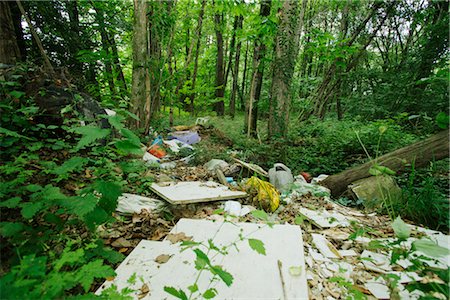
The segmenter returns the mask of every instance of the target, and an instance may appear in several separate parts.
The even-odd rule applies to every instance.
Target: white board
[[[157,194],[165,200],[172,204],[185,204],[223,200],[242,198],[247,196],[246,192],[238,191],[231,191],[228,187],[212,181],[202,182],[197,181],[193,182],[173,182],[153,183],[151,186],[152,191]]]
[[[300,227],[291,225],[275,225],[271,228],[261,224],[243,223],[215,222],[204,220],[181,219],[173,229],[172,233],[184,232],[188,236],[192,236],[194,241],[208,244],[207,240],[213,238],[213,243],[220,248],[236,242],[236,246],[227,247],[228,254],[222,255],[215,251],[208,252],[212,265],[219,265],[233,276],[233,283],[229,288],[224,282],[219,279],[209,283],[213,275],[208,271],[203,271],[198,282],[199,290],[203,292],[209,288],[215,288],[218,294],[214,299],[308,299],[308,290],[306,279],[303,246]],[[189,297],[188,286],[193,284],[199,271],[195,269],[195,254],[192,247],[181,252],[180,243],[172,244],[168,241],[159,242],[149,241],[142,241],[117,269],[117,277],[112,281],[105,282],[96,293],[100,294],[103,289],[115,284],[120,289],[127,287],[139,290],[132,295],[137,299],[140,289],[145,282],[151,291],[142,299],[174,299],[163,290],[166,285],[185,291]],[[266,255],[259,254],[250,248],[248,238],[261,240],[264,244]],[[153,260],[161,254],[173,255],[167,263],[159,264]],[[126,283],[135,272],[137,280],[134,284]],[[301,270],[300,274],[295,274],[288,271],[292,266],[296,271]],[[282,283],[278,261],[282,264],[281,271],[284,283],[284,289]],[[238,238],[240,234],[246,238],[242,241]],[[208,253],[206,248],[200,247],[204,253]]]

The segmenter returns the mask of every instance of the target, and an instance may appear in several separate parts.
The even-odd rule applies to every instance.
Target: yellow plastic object
[[[280,200],[280,196],[278,190],[270,183],[266,181],[261,180],[254,176],[246,181],[245,188],[248,193],[253,195],[253,202],[255,202],[266,211],[274,212],[278,208]]]

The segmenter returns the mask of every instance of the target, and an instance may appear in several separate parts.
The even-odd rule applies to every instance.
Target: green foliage
[[[261,240],[255,239],[248,239],[249,246],[258,253],[264,255],[266,255],[266,250],[264,246],[264,244]]]
[[[405,240],[410,237],[411,230],[403,220],[402,220],[399,215],[394,221],[392,224],[392,227],[394,231],[397,238],[401,240]]]

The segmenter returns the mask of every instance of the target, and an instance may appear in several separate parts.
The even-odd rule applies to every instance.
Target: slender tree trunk
[[[290,106],[291,102],[291,85],[299,49],[299,41],[303,23],[303,18],[306,2],[306,0],[300,2],[287,0],[283,2],[279,26],[275,42],[272,86],[271,90],[269,124],[268,125],[269,139],[277,136],[286,137],[288,131]]]
[[[235,114],[235,109],[236,95],[238,87],[239,64],[240,58],[241,42],[240,40],[237,44],[234,63],[233,74],[232,73],[233,78],[232,89],[231,93],[230,106],[230,115],[233,119],[234,118]],[[241,29],[242,28],[243,20],[243,16],[239,16],[238,19],[238,23],[235,30],[237,29]]]
[[[13,65],[17,62],[21,60],[21,56],[16,37],[16,33],[14,28],[14,24],[10,8],[10,3],[5,1],[1,1],[0,4],[0,63]]]
[[[216,13],[214,16],[214,20],[216,39],[217,52],[216,67],[215,86],[216,90],[215,95],[216,99],[215,110],[218,116],[224,116],[224,103],[225,85],[224,62],[224,48],[223,50],[224,45],[222,29],[223,23],[223,14],[221,15]]]
[[[244,98],[246,95],[246,86],[247,64],[249,48],[249,43],[247,39],[246,45],[246,49],[244,63],[244,67],[242,81],[241,85],[240,102],[240,109],[241,111],[245,111],[245,103]]]
[[[417,142],[382,156],[375,160],[353,168],[344,171],[338,174],[327,177],[321,184],[330,189],[333,196],[337,198],[347,189],[348,185],[360,179],[366,178],[371,176],[369,172],[370,168],[375,164],[387,167],[394,171],[399,172],[406,169],[410,166],[420,167],[425,166],[432,161],[449,157],[449,130],[445,130],[424,140]]]
[[[236,32],[240,22],[242,28],[242,23],[240,20],[241,16],[236,16],[234,17],[233,28],[233,32],[230,44],[229,55],[228,61],[225,74],[225,83],[227,83],[230,70],[231,70],[233,61],[233,55],[235,51],[236,43]]]
[[[133,107],[133,112],[138,116],[139,120],[135,124],[134,122],[135,128],[141,128],[144,124],[148,123],[150,114],[149,107],[146,107],[146,96],[148,92],[146,87],[147,67],[148,58],[147,41],[147,4],[146,0],[134,0],[134,15],[133,34],[134,32],[133,41],[133,64],[132,79],[131,100]]]
[[[264,67],[264,63],[262,62],[266,52],[266,47],[262,40],[262,35],[260,34],[256,39],[254,47],[253,56],[253,73],[250,87],[248,104],[246,106],[245,122],[244,127],[246,132],[248,136],[252,136],[256,137],[257,133],[258,105],[260,98],[262,83]],[[271,0],[262,0],[260,10],[260,16],[262,20],[270,15],[271,5]]]

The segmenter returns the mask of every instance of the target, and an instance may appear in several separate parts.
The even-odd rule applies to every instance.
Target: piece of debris
[[[174,182],[154,183],[150,186],[153,191],[165,200],[172,204],[185,204],[203,202],[243,198],[247,196],[247,193],[240,191],[231,191],[228,187],[215,182],[209,181],[207,182],[194,181],[190,182],[180,182],[176,183]]]
[[[288,167],[281,163],[276,163],[273,168],[269,169],[269,172],[268,172],[270,183],[276,187],[280,192],[287,192],[294,181],[291,170]]]
[[[204,165],[204,166],[207,170],[211,172],[218,168],[222,170],[223,172],[227,167],[228,169],[229,165],[226,161],[218,159],[211,159],[210,161],[205,164]]]
[[[124,193],[118,199],[118,204],[116,210],[117,211],[125,215],[131,215],[135,213],[138,214],[143,210],[151,211],[156,212],[161,210],[166,204],[161,200],[145,197],[139,195]]]
[[[191,145],[199,142],[201,139],[199,135],[196,131],[177,131],[170,133],[169,138],[176,139],[184,143]]]
[[[312,222],[312,223],[320,228],[341,227],[345,227],[349,226],[349,222],[348,218],[337,212],[324,210],[318,211],[311,210],[306,208],[300,208],[299,213]]]
[[[170,241],[173,244],[184,241],[188,241],[192,240],[192,236],[185,236],[187,235],[183,232],[178,232],[180,233],[169,233],[166,237],[166,239]]]
[[[163,264],[167,262],[172,256],[170,255],[164,254],[162,254],[160,255],[155,258],[155,262],[157,262],[159,264]]]
[[[234,160],[239,164],[248,169],[251,171],[258,173],[258,174],[267,178],[269,177],[268,172],[259,166],[255,164],[247,163],[238,159],[233,157],[233,161]]]
[[[122,237],[120,237],[110,245],[116,248],[128,248],[132,246],[130,242],[124,238]]]
[[[254,207],[247,205],[242,206],[241,203],[240,203],[236,201],[226,201],[224,205],[224,211],[231,215],[236,216],[240,216],[238,217],[244,216],[253,210],[254,210]]]
[[[254,176],[247,180],[245,184],[245,188],[252,196],[252,202],[254,206],[261,207],[267,211],[274,212],[278,208],[280,201],[280,196],[278,191],[273,185],[266,181],[264,181]]]
[[[338,250],[323,236],[319,234],[316,234],[312,233],[311,236],[312,236],[312,240],[317,249],[326,257],[331,258],[342,258],[342,257]]]

